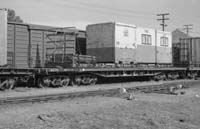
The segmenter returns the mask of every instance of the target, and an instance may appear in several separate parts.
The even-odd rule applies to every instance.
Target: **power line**
[[[162,18],[160,19],[156,19],[159,21],[161,20],[162,22],[160,25],[162,26],[162,30],[165,31],[165,27],[168,25],[164,23],[166,22],[164,21],[169,20],[169,18],[165,18],[165,16],[169,15],[169,13],[165,13],[163,14],[157,14],[157,16],[162,16]]]
[[[194,25],[190,24],[186,24],[188,25],[182,25],[186,28],[183,29],[186,30],[187,35],[189,35],[189,31],[193,29],[194,28],[190,28]]]
[[[113,8],[113,5],[112,7],[101,5],[98,4],[98,5],[91,2],[85,2],[87,1],[82,2],[84,1],[75,0],[71,1],[72,0],[65,2],[64,0],[63,4],[72,4],[84,6],[88,8],[88,7],[91,8],[106,10],[108,10],[118,12],[126,13],[135,14],[143,16],[150,16],[152,17],[156,14],[152,13],[139,11],[137,11],[131,9],[127,9]]]
[[[54,3],[56,4],[60,4],[58,5],[62,4],[62,5],[70,7],[70,8],[83,9],[85,9],[81,11],[96,10],[94,11],[88,11],[91,13],[96,13],[101,12],[101,14],[106,15],[118,15],[129,18],[134,17],[139,17],[143,19],[153,19],[153,15],[156,15],[154,14],[142,12],[137,12],[133,10],[123,9],[110,8],[110,7],[101,6],[93,4],[86,3],[84,2],[70,1],[66,2],[66,1],[61,2],[63,3]]]
[[[195,31],[191,31],[191,33],[200,34],[200,32]]]

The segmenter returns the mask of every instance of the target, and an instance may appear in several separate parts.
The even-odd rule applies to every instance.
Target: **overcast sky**
[[[10,8],[15,10],[17,15],[18,15],[27,23],[34,23],[47,25],[58,26],[62,27],[75,26],[80,29],[85,29],[86,25],[88,24],[104,22],[114,21],[132,24],[143,27],[157,28],[162,29],[159,25],[161,21],[157,21],[158,17],[155,14],[162,13],[170,13],[169,18],[171,19],[165,22],[168,24],[167,30],[171,31],[177,28],[182,28],[184,24],[193,24],[193,33],[200,34],[200,0],[0,0],[0,8]]]

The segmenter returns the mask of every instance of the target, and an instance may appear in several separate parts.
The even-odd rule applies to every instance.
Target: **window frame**
[[[169,45],[169,38],[165,36],[161,36],[160,39],[160,46],[168,47]]]
[[[141,43],[144,45],[152,45],[152,35],[148,34],[141,34]]]

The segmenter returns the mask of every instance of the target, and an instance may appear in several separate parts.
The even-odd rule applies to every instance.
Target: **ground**
[[[138,93],[133,93],[135,99],[131,100],[127,100],[123,95],[111,97],[106,97],[98,96],[94,97],[78,98],[64,100],[57,102],[54,101],[45,103],[32,103],[16,105],[17,104],[9,105],[0,105],[0,129],[200,129],[200,88],[196,87],[195,88],[185,89],[182,91],[186,94],[173,95],[157,94],[150,93],[152,94]]]

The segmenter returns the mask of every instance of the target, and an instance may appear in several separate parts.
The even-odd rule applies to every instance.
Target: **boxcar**
[[[186,38],[180,39],[180,65],[185,66],[189,66],[200,67],[200,37],[197,37],[193,38]]]
[[[64,59],[69,59],[71,55],[86,53],[86,47],[84,46],[86,41],[85,36],[85,32],[74,29],[59,29],[55,27],[54,27],[39,25],[30,24],[16,23],[15,23],[10,22],[4,25],[2,25],[2,23],[0,28],[7,28],[3,30],[5,31],[0,31],[5,34],[6,39],[3,44],[7,45],[4,47],[4,51],[1,51],[1,54],[6,53],[4,56],[5,60],[1,65],[5,65],[10,68],[25,68],[44,67],[51,66],[52,62],[62,63],[66,64]],[[79,49],[76,49],[76,46],[80,46]]]

